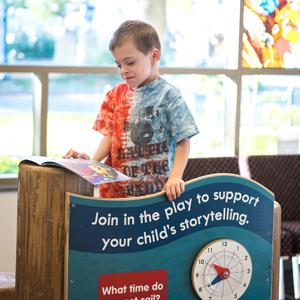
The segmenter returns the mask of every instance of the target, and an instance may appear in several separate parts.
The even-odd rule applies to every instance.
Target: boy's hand
[[[164,187],[168,200],[171,201],[175,199],[181,195],[184,191],[184,181],[180,178],[172,178],[170,177],[167,181]]]
[[[67,159],[72,158],[79,159],[77,158],[85,159],[89,160],[90,159],[89,155],[88,155],[84,153],[79,152],[72,149],[71,149],[62,157]]]

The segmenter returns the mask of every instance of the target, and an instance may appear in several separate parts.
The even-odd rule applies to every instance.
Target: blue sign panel
[[[69,210],[68,290],[68,299],[129,299],[140,300],[171,299],[255,299],[259,290],[260,299],[271,299],[272,247],[274,195],[258,183],[236,175],[217,174],[196,179],[187,183],[183,194],[173,202],[168,201],[164,193],[137,199],[108,200],[96,198],[89,198],[71,194],[68,198]],[[153,281],[153,273],[160,281]]]

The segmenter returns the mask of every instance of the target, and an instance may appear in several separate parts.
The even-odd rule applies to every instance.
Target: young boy
[[[106,163],[132,178],[127,182],[119,182],[100,185],[100,192],[102,197],[113,198],[140,196],[156,193],[164,189],[169,200],[175,200],[184,190],[184,184],[182,177],[188,158],[190,147],[189,138],[198,133],[198,129],[190,112],[179,91],[173,86],[160,77],[158,66],[161,46],[157,32],[151,25],[140,21],[126,21],[116,30],[111,40],[109,48],[114,58],[122,78],[125,82],[118,85],[107,93],[97,117],[93,128],[103,134],[103,138],[91,159],[102,161],[106,157]],[[71,149],[64,158],[90,158],[84,153],[80,153]]]

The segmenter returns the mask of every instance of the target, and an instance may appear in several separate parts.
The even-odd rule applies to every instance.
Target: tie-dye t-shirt
[[[191,114],[178,89],[168,83],[161,77],[144,86],[133,90],[125,83],[119,84],[107,93],[93,128],[101,133],[112,137],[112,144],[111,151],[105,163],[129,176],[131,180],[124,182],[119,182],[100,185],[101,196],[107,198],[117,198],[141,196],[161,191],[169,175],[173,162],[177,143],[198,133],[197,127]]]

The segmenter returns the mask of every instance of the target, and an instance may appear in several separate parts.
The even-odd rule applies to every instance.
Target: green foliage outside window
[[[48,35],[43,35],[38,37],[36,41],[31,41],[29,37],[25,32],[21,32],[21,33],[17,35],[15,41],[9,47],[9,51],[14,51],[14,56],[17,60],[30,59],[39,59],[43,58],[50,59],[54,57],[55,47],[55,43],[53,39]]]
[[[18,172],[18,164],[20,160],[19,159],[15,159],[10,157],[0,157],[0,174],[17,174]]]

